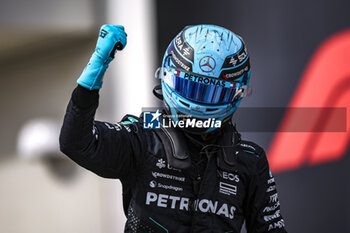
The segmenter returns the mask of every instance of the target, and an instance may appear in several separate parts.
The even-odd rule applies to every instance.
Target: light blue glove
[[[90,90],[96,89],[100,89],[102,87],[103,79],[104,74],[110,62],[114,59],[114,55],[117,50],[121,50],[125,47],[127,42],[126,37],[127,36],[124,30],[124,27],[119,25],[103,25],[100,30],[100,32],[95,51],[92,55],[89,62],[82,73],[77,81],[78,84]]]

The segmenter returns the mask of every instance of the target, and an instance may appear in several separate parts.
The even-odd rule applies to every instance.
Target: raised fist
[[[126,46],[127,40],[126,38],[127,36],[124,30],[124,27],[120,25],[103,25],[100,30],[95,52],[97,56],[101,59],[105,60],[109,60],[109,58],[114,58],[115,51],[117,50],[121,50]]]
[[[126,38],[127,36],[124,30],[124,27],[120,25],[103,25],[100,30],[99,36],[97,42],[95,51],[92,55],[89,62],[82,73],[77,81],[79,85],[91,90],[95,89],[99,89],[102,87],[103,79],[104,74],[110,62],[114,59],[114,55],[117,50],[121,50],[125,47],[127,42]]]

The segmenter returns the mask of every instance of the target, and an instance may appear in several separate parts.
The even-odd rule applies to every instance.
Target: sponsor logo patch
[[[219,170],[218,174],[219,172],[219,176],[226,180],[228,180],[233,181],[238,183],[240,180],[238,175],[236,174],[231,173],[224,171],[220,172]],[[236,152],[238,152],[237,150]]]
[[[173,175],[162,173],[152,171],[152,176],[155,178],[162,178],[178,181],[185,182],[185,177],[181,177]]]
[[[274,223],[269,225],[268,231],[273,230],[271,229],[282,228],[285,226],[284,221],[282,218],[280,221]]]
[[[219,192],[226,195],[230,196],[231,195],[236,195],[237,193],[237,186],[230,184],[222,182],[220,182],[219,185]]]
[[[149,185],[152,189],[153,188],[157,187],[157,182],[153,180],[151,181],[150,181]]]
[[[264,221],[267,222],[268,222],[275,219],[279,218],[281,216],[280,214],[280,210],[277,210],[274,214],[270,215],[268,215],[264,216]]]
[[[280,206],[280,202],[279,201],[277,202],[272,206],[266,206],[263,211],[264,212],[269,212],[274,211]]]
[[[184,211],[188,211],[193,210],[197,212],[204,213],[211,213],[219,216],[223,216],[229,219],[234,219],[236,208],[235,206],[226,203],[222,203],[218,201],[215,201],[207,199],[201,199],[191,200],[190,198],[163,194],[159,194],[151,192],[147,192],[145,204],[147,205],[151,205],[163,208],[175,209]]]
[[[156,166],[160,169],[167,167],[166,166],[166,162],[162,159],[158,159],[157,164],[156,162]]]
[[[270,203],[272,203],[277,202],[278,198],[278,194],[276,193],[270,196]]]

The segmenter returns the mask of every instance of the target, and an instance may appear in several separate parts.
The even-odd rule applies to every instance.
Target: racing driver
[[[123,187],[123,203],[126,216],[125,232],[216,233],[239,233],[245,220],[247,233],[260,233],[264,232],[279,233],[286,232],[281,214],[275,180],[270,171],[267,159],[263,149],[253,142],[242,140],[232,121],[232,116],[246,92],[250,76],[249,54],[242,38],[225,28],[213,25],[201,25],[187,26],[172,40],[165,53],[161,66],[156,74],[162,83],[153,90],[154,94],[163,100],[165,106],[164,110],[153,112],[143,112],[139,118],[128,114],[119,123],[95,122],[94,117],[97,108],[103,76],[110,62],[114,59],[115,51],[125,48],[127,42],[124,27],[119,25],[102,25],[95,50],[78,80],[67,108],[60,136],[60,147],[63,152],[78,164],[102,177],[120,179]],[[171,127],[166,127],[159,119],[170,117]]]

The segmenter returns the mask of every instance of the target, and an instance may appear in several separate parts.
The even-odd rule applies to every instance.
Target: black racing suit
[[[195,233],[215,232],[222,233],[226,232],[239,233],[245,219],[248,233],[256,233],[267,232],[276,233],[286,232],[281,214],[274,178],[272,177],[264,151],[257,145],[251,142],[240,140],[239,135],[231,123],[226,124],[211,140],[209,145],[201,140],[185,133],[181,130],[177,130],[177,134],[184,138],[185,144],[182,148],[189,156],[189,166],[183,169],[170,165],[166,152],[171,147],[171,143],[165,146],[164,139],[154,130],[144,129],[142,125],[142,119],[128,115],[124,117],[121,123],[113,124],[104,122],[94,121],[94,117],[98,104],[98,91],[89,91],[79,86],[74,91],[66,113],[60,136],[60,146],[62,151],[78,164],[102,177],[120,179],[123,186],[123,193],[124,209],[127,215],[127,221],[125,227],[125,232],[146,232]]]

